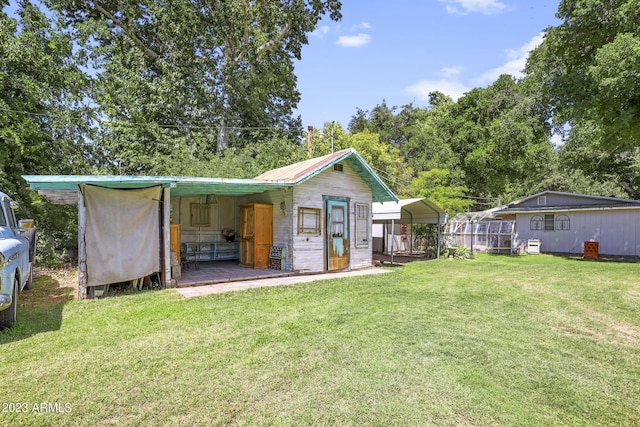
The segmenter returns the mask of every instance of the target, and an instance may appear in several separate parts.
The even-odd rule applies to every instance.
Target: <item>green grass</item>
[[[476,260],[416,262],[387,274],[222,294],[185,300],[171,289],[83,302],[54,299],[51,305],[30,304],[25,292],[16,329],[0,333],[4,377],[0,383],[0,402],[26,402],[28,413],[0,413],[0,425],[379,425],[640,425],[640,264],[584,261],[544,256],[510,257],[478,256]],[[33,412],[33,403],[69,403],[69,413]],[[36,283],[34,291],[48,283],[41,278]]]

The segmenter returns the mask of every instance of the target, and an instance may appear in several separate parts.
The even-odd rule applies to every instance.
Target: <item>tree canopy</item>
[[[640,0],[595,1],[561,0],[556,16],[563,21],[559,26],[546,28],[543,43],[530,54],[525,72],[540,88],[557,124],[569,123],[576,124],[593,121],[603,128],[605,144],[622,150],[638,145],[640,134],[640,51]]]

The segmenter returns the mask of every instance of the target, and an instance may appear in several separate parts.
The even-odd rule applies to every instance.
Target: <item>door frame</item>
[[[324,263],[325,271],[334,271],[347,270],[350,268],[351,254],[351,240],[350,225],[351,221],[350,216],[350,197],[332,196],[323,195],[323,202],[325,214],[323,219],[326,232],[324,240]],[[331,238],[331,207],[336,205],[344,207],[344,229],[346,249],[346,266],[342,268],[330,270]]]

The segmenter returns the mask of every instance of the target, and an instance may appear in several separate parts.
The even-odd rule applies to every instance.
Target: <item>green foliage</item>
[[[407,191],[407,183],[411,181],[413,171],[406,163],[399,149],[394,145],[382,142],[379,135],[366,130],[356,133],[347,133],[337,124],[327,123],[322,131],[318,130],[314,133],[314,143],[313,156],[319,156],[331,153],[331,140],[333,139],[334,151],[350,148],[354,148],[392,190],[397,194],[406,195]]]
[[[94,99],[106,120],[99,141],[116,168],[126,173],[146,173],[163,167],[157,163],[164,157],[194,157],[196,161],[209,162],[212,153],[221,153],[225,147],[238,148],[273,136],[276,128],[293,139],[300,135],[300,120],[291,116],[300,96],[296,88],[293,61],[300,58],[302,46],[308,43],[307,35],[325,14],[336,20],[340,19],[340,2],[336,0],[284,2],[212,2],[197,4],[187,1],[104,2],[87,5],[70,0],[51,0],[48,4],[59,14],[64,25],[72,30],[96,73]]]
[[[462,245],[454,245],[453,248],[453,259],[460,260],[465,260],[474,259],[474,255],[471,251],[470,248],[468,248]]]
[[[546,29],[543,43],[533,51],[528,60],[526,70],[531,80],[543,93],[545,101],[554,112],[554,120],[557,124],[593,121],[603,129],[604,142],[608,147],[623,151],[636,145],[640,134],[640,81],[637,77],[640,70],[640,0],[623,0],[607,2],[597,1],[563,0],[559,6],[557,16],[563,21],[560,25]]]
[[[19,21],[10,17],[4,12],[0,12],[0,146],[0,187],[21,203],[29,206],[31,198],[20,175],[40,173],[76,173],[85,169],[87,161],[96,155],[91,146],[85,139],[90,130],[86,121],[90,118],[90,110],[84,106],[84,97],[87,87],[87,79],[73,59],[72,42],[66,34],[53,28],[49,18],[26,0],[18,9]]]
[[[425,197],[438,205],[450,215],[455,213],[468,211],[473,204],[472,200],[466,197],[467,188],[460,186],[456,186],[451,183],[449,170],[443,169],[431,169],[433,170],[419,172],[417,177],[412,181],[411,188],[412,193],[419,197]]]
[[[466,183],[471,193],[478,196],[501,196],[519,186],[520,195],[528,194],[530,186],[549,174],[554,153],[549,138],[548,116],[545,111],[539,108],[537,99],[510,76],[504,75],[486,89],[474,89],[458,100],[454,106],[452,114],[454,122],[451,147],[460,160]]]
[[[44,203],[37,194],[28,190],[21,175],[40,174],[82,174],[94,169],[94,165],[101,159],[100,153],[90,141],[92,134],[92,111],[86,99],[89,87],[89,78],[80,70],[81,60],[73,53],[73,42],[67,33],[54,26],[49,17],[29,1],[21,2],[17,10],[17,17],[11,18],[4,12],[0,12],[0,146],[0,190],[9,194],[21,204],[18,214],[21,218],[34,218],[38,226],[38,258],[41,262],[47,253],[64,247],[77,246],[74,212],[76,207],[61,207]]]
[[[414,247],[419,250],[424,250],[426,258],[436,259],[438,253],[438,228],[443,226],[439,224],[412,224],[412,231],[414,242]],[[441,241],[440,253],[444,253],[445,246],[445,242]]]

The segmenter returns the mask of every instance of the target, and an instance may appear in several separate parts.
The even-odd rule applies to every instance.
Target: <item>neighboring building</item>
[[[268,258],[276,251],[283,269],[297,273],[311,273],[362,268],[372,266],[372,202],[397,202],[397,198],[354,149],[349,149],[267,172],[253,179],[117,176],[24,176],[27,183],[51,202],[63,204],[79,204],[79,297],[83,297],[87,287],[132,280],[157,272],[161,272],[163,283],[174,284],[171,255],[173,250],[178,260],[189,254],[199,260],[236,260],[243,265],[256,268],[266,267]]]
[[[528,250],[552,253],[583,254],[585,250],[585,242],[597,242],[598,254],[603,255],[633,257],[640,256],[640,201],[613,197],[596,196],[550,191],[544,191],[500,207],[481,212],[454,217],[448,222],[446,232],[452,243],[457,243],[469,247],[473,244],[474,251],[517,253]]]

